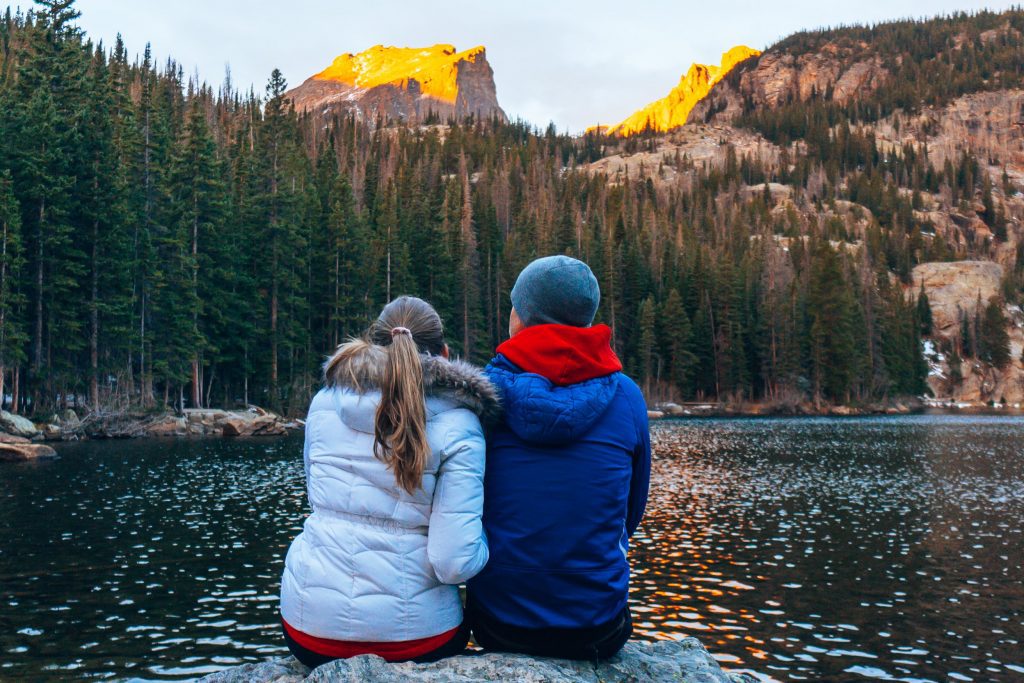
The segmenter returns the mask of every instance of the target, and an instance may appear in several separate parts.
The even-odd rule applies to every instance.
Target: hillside
[[[721,80],[738,64],[752,57],[756,57],[761,52],[745,46],[737,46],[723,54],[719,65],[693,64],[667,96],[647,105],[624,120],[603,130],[606,134],[626,136],[646,131],[664,132],[685,124],[691,111],[711,90]]]
[[[882,406],[927,392],[985,403],[1021,397],[1021,302],[1024,292],[1021,108],[1024,11],[798,34],[736,65],[690,113],[690,123],[666,132],[571,137],[495,116],[457,117],[493,95],[493,82],[482,53],[443,46],[413,53],[385,48],[340,59],[312,86],[289,90],[280,71],[271,72],[264,97],[184,81],[175,61],[156,67],[148,51],[134,61],[119,41],[108,49],[86,42],[67,7],[43,12],[0,16],[0,385],[5,408],[45,417],[73,407],[105,414],[141,407],[258,404],[282,413],[300,413],[318,384],[323,356],[344,339],[359,333],[387,300],[400,293],[415,292],[438,305],[453,353],[481,363],[506,336],[510,288],[521,268],[539,254],[568,253],[589,261],[603,286],[599,319],[615,329],[614,348],[651,401],[696,400],[794,410],[828,410],[830,405]],[[842,85],[867,70],[857,89]],[[321,84],[336,100],[316,100]],[[473,66],[487,76],[465,81]],[[470,81],[487,96],[476,100]]]
[[[925,326],[929,390],[946,401],[977,403],[1024,403],[1024,318],[1019,307],[1024,270],[1022,241],[1024,165],[1024,20],[1014,11],[807,33],[794,35],[736,66],[692,108],[687,125],[662,135],[645,132],[624,141],[609,140],[587,171],[606,175],[615,182],[647,178],[666,191],[689,188],[708,166],[728,175],[737,167],[742,179],[732,200],[719,194],[719,201],[770,213],[778,249],[787,250],[793,234],[826,233],[846,246],[851,269],[863,269],[864,259],[885,240],[885,269],[913,300],[923,291],[934,308],[935,326]],[[1004,334],[985,329],[984,316],[1000,318]]]
[[[402,48],[377,45],[357,54],[346,53],[338,57],[325,69],[285,94],[300,111],[353,113],[361,120],[374,123],[378,117],[410,123],[418,123],[472,115],[484,118],[496,116],[504,121],[505,115],[497,101],[493,74],[482,46],[460,52],[452,45],[441,44],[423,48]]]

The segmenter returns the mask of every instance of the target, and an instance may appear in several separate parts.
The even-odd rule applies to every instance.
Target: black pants
[[[419,663],[427,663],[432,662],[462,653],[467,646],[470,636],[470,627],[468,621],[464,620],[455,636],[446,643],[434,650],[410,660]],[[294,641],[282,625],[282,629],[287,646],[293,656],[303,664],[312,669],[338,658],[323,655],[309,650]]]
[[[486,650],[490,650],[566,659],[595,661],[609,658],[618,653],[632,635],[632,624],[628,606],[612,620],[596,627],[580,628],[546,628],[532,629],[513,626],[501,623],[485,612],[472,598],[471,594],[467,597],[466,621],[471,622],[475,642]]]

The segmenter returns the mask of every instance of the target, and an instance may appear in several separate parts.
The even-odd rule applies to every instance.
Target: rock
[[[252,435],[256,428],[255,421],[260,418],[256,414],[249,412],[234,412],[219,423],[222,435],[232,437]]]
[[[180,418],[172,416],[166,416],[147,427],[146,433],[151,436],[186,436],[188,427],[185,418]]]
[[[58,441],[63,439],[63,430],[61,425],[52,423],[43,425],[41,432],[44,441]]]
[[[22,437],[0,432],[0,444],[26,444],[30,443],[29,439]]]
[[[840,103],[875,90],[887,81],[890,75],[878,57],[867,59],[860,57],[862,46],[825,42],[812,49],[798,53],[782,48],[774,48],[764,52],[756,62],[743,70],[739,77],[721,80],[691,113],[689,123],[731,121],[735,115],[742,112],[742,101],[746,98],[752,99],[760,108],[769,109],[779,107],[792,100],[804,101],[831,93],[832,100]]]
[[[257,417],[252,423],[252,434],[256,436],[278,436],[286,434],[287,431],[280,419],[276,415],[268,414]]]
[[[932,262],[920,264],[913,269],[910,290],[915,296],[923,283],[933,314],[933,327],[938,333],[958,335],[961,309],[973,316],[979,296],[984,307],[992,296],[1000,293],[1004,270],[998,263],[983,261],[959,261],[955,262]]]
[[[670,402],[659,405],[657,409],[666,415],[673,416],[681,416],[687,413],[681,405]]]
[[[607,683],[643,681],[685,681],[689,683],[754,683],[754,679],[745,674],[727,674],[696,638],[689,637],[681,641],[660,641],[653,643],[629,643],[616,657],[598,664],[511,654],[491,653],[453,657],[430,664],[388,663],[382,658],[370,655],[330,662],[310,672],[291,657],[237,667],[200,678],[203,683],[283,683],[343,681],[366,683],[406,683],[423,682],[466,683],[482,681],[520,681],[526,683],[567,683],[578,682]]]
[[[56,451],[51,447],[43,444],[21,443],[0,440],[0,462],[16,462],[58,457]]]
[[[664,412],[656,410],[648,410],[647,415],[649,420],[656,420],[664,418],[665,414]]]
[[[761,55],[760,51],[744,46],[737,46],[723,54],[720,65],[693,64],[687,73],[683,75],[675,88],[665,97],[649,104],[619,123],[604,130],[605,134],[627,136],[651,130],[666,131],[685,125],[691,111],[711,90],[722,79],[738,64],[751,57]]]
[[[0,430],[19,436],[31,438],[37,435],[38,431],[34,424],[27,418],[0,410]]]
[[[506,118],[497,101],[493,75],[483,45],[460,53],[451,45],[440,44],[431,47],[407,48],[376,46],[357,54],[342,54],[329,67],[286,93],[298,111],[349,113],[373,126],[378,117],[412,123],[424,123],[432,111],[444,120],[450,117],[461,118],[472,114],[484,119],[496,116],[502,120]]]
[[[61,424],[64,429],[76,429],[80,424],[80,419],[73,409],[67,408],[61,416]]]
[[[228,413],[222,410],[212,409],[187,409],[183,411],[187,421],[191,426],[196,424],[208,427],[213,427],[228,417]]]

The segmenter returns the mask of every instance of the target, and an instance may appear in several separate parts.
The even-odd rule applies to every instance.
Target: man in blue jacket
[[[611,328],[592,324],[601,298],[597,281],[587,264],[564,255],[535,260],[521,273],[511,293],[510,340],[500,345],[486,372],[501,394],[506,418],[488,437],[483,523],[489,540],[490,562],[468,585],[467,611],[477,643],[487,649],[584,660],[604,659],[618,652],[633,632],[627,601],[629,584],[628,541],[644,515],[650,475],[650,444],[645,400],[636,384],[622,373],[622,365],[610,345]]]

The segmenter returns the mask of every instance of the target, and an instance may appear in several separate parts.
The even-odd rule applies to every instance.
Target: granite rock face
[[[844,103],[856,96],[876,89],[886,82],[890,75],[877,55],[873,54],[866,43],[844,44],[827,43],[797,54],[779,49],[774,49],[764,52],[757,61],[745,66],[735,77],[718,83],[705,98],[691,110],[688,123],[712,122],[727,123],[742,111],[744,98],[751,98],[759,107],[776,108],[791,100],[804,101],[824,95],[839,103]]]
[[[0,439],[0,462],[19,462],[58,457],[56,451],[47,445],[15,441],[20,437],[10,437],[4,434],[4,438]]]
[[[0,430],[14,435],[29,438],[35,437],[38,431],[32,421],[22,416],[13,414],[4,410],[0,410]]]
[[[329,67],[286,93],[298,111],[310,111],[318,114],[347,113],[371,125],[380,117],[408,124],[423,124],[434,114],[441,122],[450,117],[461,118],[472,115],[484,118],[495,116],[502,120],[507,119],[497,100],[493,71],[486,59],[486,51],[482,45],[459,53],[453,45],[441,44],[430,47],[406,48],[378,45],[357,54],[346,53],[337,57]]]
[[[719,82],[738,64],[750,58],[759,55],[760,51],[744,46],[737,46],[723,54],[720,65],[693,64],[687,73],[683,75],[678,84],[666,97],[651,103],[619,123],[605,130],[605,134],[626,136],[647,131],[666,131],[682,126],[686,123],[690,112],[710,91]]]
[[[481,681],[515,681],[523,683],[607,683],[643,681],[685,681],[689,683],[755,683],[751,676],[726,673],[695,637],[679,641],[661,641],[654,643],[629,643],[615,658],[599,663],[528,657],[524,655],[492,653],[454,657],[431,664],[391,664],[376,656],[365,656],[331,662],[311,672],[291,657],[237,667],[213,674],[201,679],[204,683],[296,683],[300,682],[403,683],[425,682],[450,683],[465,683]]]

